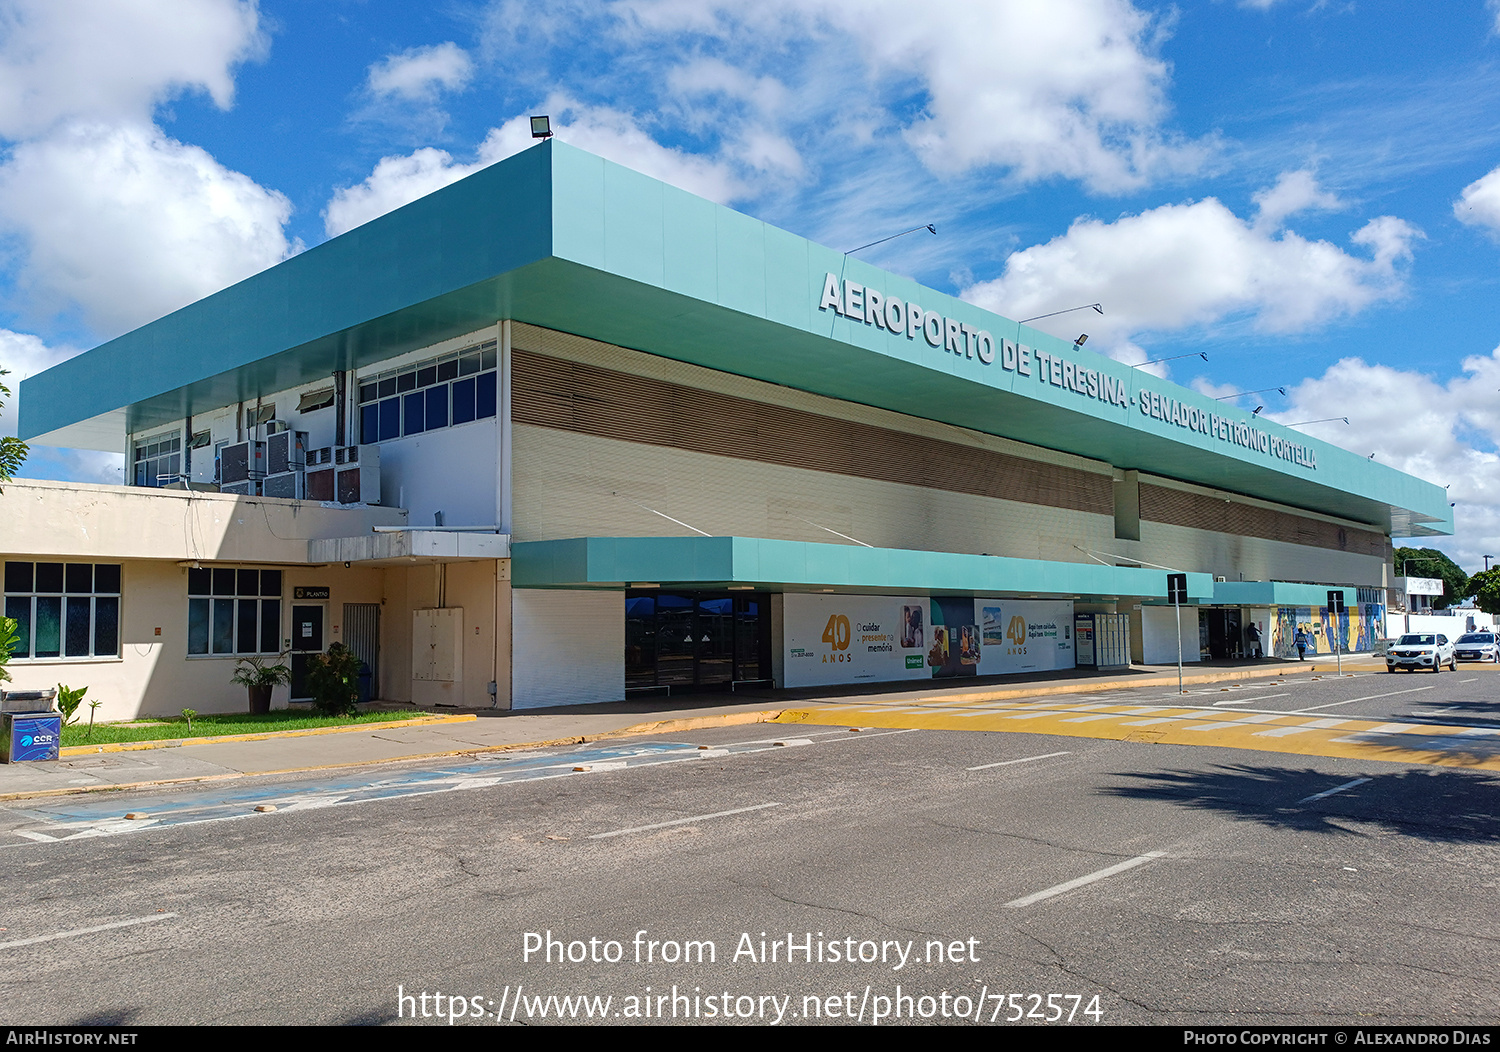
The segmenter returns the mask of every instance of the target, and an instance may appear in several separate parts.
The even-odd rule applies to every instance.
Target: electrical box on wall
[[[438,608],[413,610],[412,661],[412,677],[414,681],[422,681],[455,683],[462,680],[463,608]]]

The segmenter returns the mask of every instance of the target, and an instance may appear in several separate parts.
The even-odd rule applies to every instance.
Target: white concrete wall
[[[1177,641],[1177,613],[1174,607],[1160,606],[1143,606],[1139,612],[1141,621],[1143,637],[1144,663],[1154,665],[1176,664],[1178,659]],[[1182,662],[1187,663],[1200,662],[1200,640],[1198,608],[1184,606],[1181,612]]]
[[[1445,634],[1451,641],[1468,631],[1468,618],[1473,618],[1475,631],[1494,630],[1496,624],[1495,617],[1478,610],[1458,610],[1452,616],[1440,614],[1416,614],[1388,613],[1386,619],[1387,637],[1394,639],[1407,632]]]
[[[19,479],[6,483],[0,498],[0,553],[9,552],[20,558],[72,557],[82,561],[118,561],[122,559],[151,559],[250,562],[291,564],[308,562],[307,540],[365,534],[375,525],[406,525],[405,513],[396,508],[332,507],[290,500],[147,488]]]
[[[8,665],[13,689],[42,689],[62,684],[89,687],[81,713],[87,721],[90,701],[103,702],[95,717],[99,721],[128,719],[143,715],[177,715],[184,707],[207,713],[247,711],[247,690],[230,682],[237,661],[235,657],[187,654],[188,597],[187,568],[171,561],[122,561],[120,654],[116,657],[69,658],[12,660]],[[298,586],[328,586],[331,599],[313,604],[325,606],[325,645],[342,639],[342,604],[383,602],[382,569],[332,567],[283,567],[282,640],[289,641],[293,589]],[[287,704],[287,687],[273,693],[273,706]],[[88,561],[111,562],[103,555]],[[15,552],[7,558],[26,558]],[[382,622],[390,621],[383,609]]]
[[[518,588],[513,590],[512,707],[518,709],[617,701],[625,698],[624,660],[625,632],[624,592],[617,591],[572,591]]]
[[[472,526],[497,524],[496,480],[499,443],[497,417],[473,421],[415,436],[379,443],[382,504],[408,509],[412,526],[433,526],[435,512],[442,511],[445,526]]]

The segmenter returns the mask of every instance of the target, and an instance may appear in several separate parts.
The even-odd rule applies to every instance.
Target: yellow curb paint
[[[1481,749],[1485,742],[1473,737],[1474,750],[1422,748],[1429,739],[1458,736],[1466,727],[1423,726],[1420,733],[1383,733],[1377,742],[1334,741],[1373,731],[1387,723],[1379,720],[1340,720],[1336,726],[1310,726],[1317,721],[1293,713],[1255,721],[1224,721],[1222,710],[1172,710],[1147,732],[1140,730],[1138,714],[1121,711],[1117,722],[1096,721],[1084,724],[1066,722],[1067,717],[1085,712],[1080,708],[1072,712],[1026,713],[1033,718],[1017,723],[1005,711],[960,717],[940,713],[895,712],[881,713],[860,712],[861,722],[885,728],[1009,732],[1168,744],[1209,746],[1281,753],[1500,770],[1500,742],[1491,741],[1490,749]],[[834,726],[847,724],[850,712],[840,707],[788,709],[772,722]],[[1259,736],[1257,732],[1277,727],[1308,727],[1299,733],[1277,738]],[[1410,747],[1399,744],[1402,737],[1411,739]]]
[[[908,705],[926,706],[932,704],[1003,701],[1021,698],[1160,687],[1176,687],[1175,672],[1169,675],[1164,673],[1150,673],[1131,679],[1097,681],[1093,680],[1072,680],[1050,685],[1031,685],[993,690],[975,690],[956,693],[931,694],[918,692],[892,696],[883,700],[861,699],[856,703],[875,706]],[[1305,668],[1298,665],[1261,668],[1250,668],[1186,674],[1182,681],[1184,685],[1197,685],[1263,678],[1285,678],[1313,673],[1313,665],[1310,661]],[[1346,659],[1344,673],[1384,671],[1386,665],[1366,662],[1355,664]],[[1324,669],[1325,673],[1332,674],[1332,670]],[[849,704],[856,704],[851,697]],[[826,704],[815,702],[815,706]]]
[[[175,739],[155,739],[146,741],[65,747],[59,750],[60,757],[88,756],[97,754],[225,743],[269,740],[349,732],[397,729],[404,727],[440,725],[475,721],[477,717],[472,714],[435,716],[343,726],[265,732]]]

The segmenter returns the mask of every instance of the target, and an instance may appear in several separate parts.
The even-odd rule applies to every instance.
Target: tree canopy
[[[0,437],[0,484],[10,480],[20,468],[28,452],[28,446],[15,436]],[[0,409],[3,409],[5,403],[3,399],[10,397],[11,391],[0,381]],[[0,377],[8,375],[8,371],[0,368]]]
[[[1395,549],[1393,559],[1396,576],[1406,576],[1442,579],[1444,586],[1443,595],[1434,598],[1432,606],[1437,609],[1444,609],[1472,595],[1469,575],[1442,552],[1434,549],[1402,547]]]

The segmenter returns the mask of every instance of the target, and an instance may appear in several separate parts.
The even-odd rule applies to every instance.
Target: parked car
[[[1459,660],[1500,662],[1500,644],[1495,633],[1482,631],[1463,634],[1455,641],[1455,657]]]
[[[1410,671],[1419,668],[1427,668],[1440,673],[1444,664],[1454,671],[1458,668],[1454,646],[1444,634],[1412,633],[1401,636],[1389,650],[1386,657],[1388,673],[1400,668]]]

